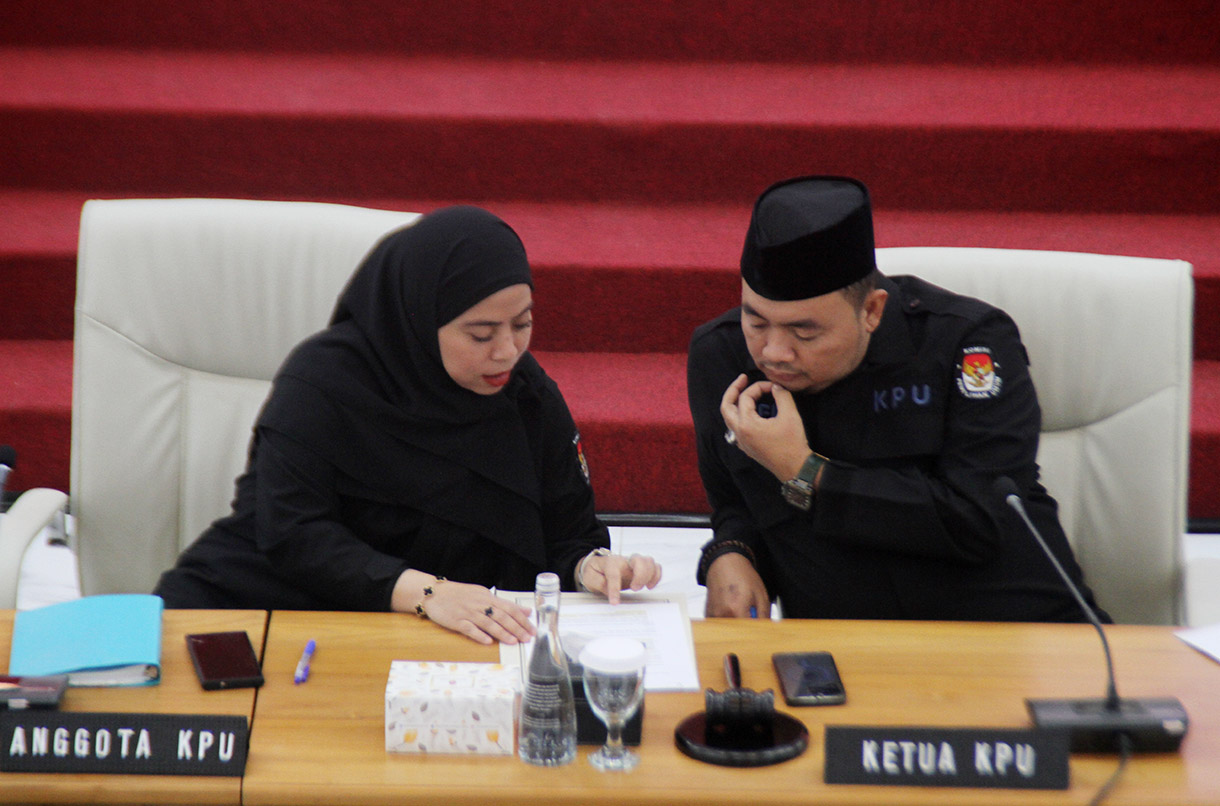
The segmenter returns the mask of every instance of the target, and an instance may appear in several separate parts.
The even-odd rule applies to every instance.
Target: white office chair
[[[878,250],[878,265],[886,275],[913,274],[949,289],[992,302],[1012,315],[1026,344],[1043,414],[1039,459],[1044,484],[1060,503],[1060,518],[1099,603],[1119,622],[1169,624],[1182,620],[1183,565],[1181,544],[1186,515],[1192,351],[1193,288],[1190,264],[1184,262],[1086,254],[1016,250],[953,248],[892,248]]]
[[[252,426],[275,371],[295,343],[326,325],[340,290],[365,254],[385,233],[415,221],[417,214],[325,204],[231,200],[182,199],[87,201],[82,214],[75,323],[70,507],[77,523],[76,543],[83,594],[151,591],[159,576],[211,521],[227,512],[235,478],[243,470]],[[23,524],[45,523],[62,501],[43,490],[26,492],[13,507],[26,509]],[[22,551],[33,535],[14,536],[13,552]]]
[[[16,607],[23,558],[32,540],[44,530],[67,505],[67,495],[61,491],[43,488],[23,492],[6,513],[0,516],[0,609],[12,609]]]

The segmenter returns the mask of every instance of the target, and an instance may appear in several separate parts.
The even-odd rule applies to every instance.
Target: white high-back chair
[[[148,592],[181,551],[214,519],[227,513],[235,477],[243,470],[252,426],[275,371],[296,343],[326,325],[339,293],[362,258],[385,233],[415,221],[416,214],[325,204],[234,200],[182,199],[87,201],[82,214],[75,323],[70,505],[78,526],[76,541],[83,593]]]
[[[1192,352],[1193,287],[1190,264],[1180,261],[1027,250],[921,247],[878,249],[878,265],[885,275],[912,274],[952,290],[986,300],[1007,311],[1016,322],[1028,351],[1043,418],[1039,457],[1043,483],[1060,504],[1060,519],[1098,601],[1119,623],[1178,623],[1181,618],[1183,577],[1182,544],[1186,516]]]

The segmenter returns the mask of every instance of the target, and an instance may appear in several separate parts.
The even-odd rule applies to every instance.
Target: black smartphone
[[[211,690],[261,686],[265,682],[259,663],[248,635],[245,631],[234,631],[186,635],[186,644],[200,682],[204,690]]]
[[[846,700],[846,692],[831,653],[823,651],[774,653],[772,659],[785,700],[788,704],[794,706],[843,704]]]

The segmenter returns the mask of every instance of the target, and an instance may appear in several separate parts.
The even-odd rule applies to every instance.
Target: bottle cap
[[[537,575],[536,580],[536,592],[549,593],[558,593],[560,590],[560,580],[558,575],[552,572],[544,572]]]
[[[602,637],[590,641],[580,653],[579,662],[584,669],[605,673],[622,673],[635,671],[644,667],[645,645],[638,640],[620,637]]]

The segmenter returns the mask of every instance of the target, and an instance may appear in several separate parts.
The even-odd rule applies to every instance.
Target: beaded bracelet
[[[704,548],[697,570],[696,580],[698,584],[705,584],[708,571],[712,563],[721,556],[728,553],[739,553],[746,557],[752,565],[756,565],[755,554],[750,546],[738,540],[726,540],[713,543]]]
[[[423,598],[416,604],[414,609],[417,616],[428,621],[429,617],[424,607],[426,601],[435,591],[435,587],[446,580],[445,577],[437,575],[435,578],[435,583],[424,586],[423,591]]]

